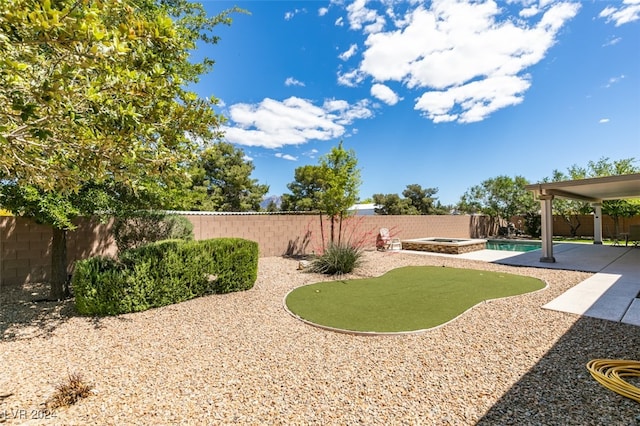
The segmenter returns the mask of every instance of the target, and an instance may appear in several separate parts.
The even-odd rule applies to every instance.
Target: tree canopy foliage
[[[255,211],[260,210],[260,204],[269,187],[258,182],[250,177],[254,167],[250,161],[245,160],[245,155],[243,151],[226,142],[218,142],[201,152],[190,169],[191,179],[191,186],[178,191],[182,192],[171,198],[177,201],[174,208],[184,210],[225,211],[232,212]]]
[[[637,160],[633,157],[611,161],[607,156],[595,161],[589,161],[586,166],[571,165],[565,173],[554,169],[552,177],[545,180],[554,182],[560,181],[640,173],[640,167],[636,165]],[[557,198],[553,202],[554,213],[560,215],[571,227],[572,236],[576,234],[580,224],[578,215],[588,214],[592,209],[590,204],[582,201]],[[615,230],[609,230],[619,234],[619,218],[624,217],[630,217],[640,214],[640,200],[636,199],[628,200],[605,200],[602,204],[602,213],[613,218]]]
[[[99,182],[109,178],[132,185],[142,169],[145,174],[165,175],[171,171],[177,172],[180,161],[194,151],[196,140],[209,140],[217,136],[216,129],[221,120],[212,109],[217,99],[203,99],[184,89],[212,66],[212,61],[191,62],[189,54],[198,41],[218,41],[208,35],[216,24],[231,22],[227,12],[208,19],[201,5],[183,0],[170,0],[157,3],[152,0],[102,1],[53,0],[4,0],[0,17],[0,175],[47,190],[78,190],[86,181]]]
[[[373,202],[375,206],[374,210],[376,214],[387,215],[413,215],[418,214],[417,209],[411,204],[410,200],[406,198],[402,198],[397,194],[373,194]]]
[[[418,184],[409,184],[401,194],[406,198],[402,198],[397,194],[373,194],[373,201],[376,205],[375,211],[377,214],[392,215],[419,215],[442,214],[447,214],[449,210],[442,206],[435,196],[438,192],[438,188],[423,188]]]
[[[52,286],[52,297],[61,298],[62,281],[66,280],[66,263],[63,257],[65,230],[73,227],[72,219],[79,214],[111,213],[121,207],[145,203],[156,206],[165,202],[173,187],[181,187],[188,178],[183,167],[199,149],[200,144],[220,138],[219,126],[223,119],[212,108],[218,101],[213,97],[204,99],[185,89],[214,65],[210,58],[193,61],[190,54],[198,42],[216,43],[219,39],[211,34],[217,24],[230,24],[230,10],[208,18],[202,5],[184,0],[0,0],[0,181],[2,185],[0,204],[18,214],[26,214],[54,227]]]
[[[529,183],[523,176],[516,176],[512,178],[508,176],[502,175],[494,178],[487,179],[478,185],[472,187],[466,191],[461,198],[458,206],[461,211],[469,213],[482,213],[494,218],[509,221],[514,215],[524,215],[538,211],[539,207],[531,192],[524,188]]]
[[[361,183],[360,171],[357,167],[357,159],[353,150],[345,150],[341,141],[337,147],[332,148],[328,154],[320,158],[318,165],[308,165],[300,167],[295,170],[295,180],[286,186],[292,193],[283,195],[281,210],[300,211],[318,211],[330,217],[331,222],[330,243],[336,239],[335,228],[336,219],[341,225],[341,219],[347,211],[358,200],[358,190]]]

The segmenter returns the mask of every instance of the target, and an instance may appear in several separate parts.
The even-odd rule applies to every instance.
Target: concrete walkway
[[[640,325],[640,248],[616,247],[600,245],[562,243],[554,245],[555,263],[540,263],[541,249],[524,253],[493,250],[482,250],[460,255],[449,255],[457,257],[515,266],[521,266],[582,271],[596,274],[570,289],[555,299],[543,306],[543,308],[636,325]]]

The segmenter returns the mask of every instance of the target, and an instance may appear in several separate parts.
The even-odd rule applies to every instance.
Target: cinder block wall
[[[36,223],[28,219],[9,217],[0,217],[0,284],[9,284],[25,282],[33,282],[45,279],[50,269],[51,230],[47,227]]]
[[[194,225],[194,233],[197,240],[220,237],[239,237],[255,241],[259,244],[260,256],[300,255],[320,252],[322,247],[322,232],[327,242],[330,234],[330,222],[325,216],[321,229],[319,215],[288,215],[284,214],[254,215],[241,214],[209,215],[193,213],[185,215]],[[51,227],[37,224],[30,219],[18,217],[0,217],[0,285],[12,285],[45,280],[49,277],[51,265]],[[404,239],[439,236],[457,238],[475,237],[478,217],[462,216],[356,216],[343,221],[344,235],[353,241],[358,241],[366,248],[374,248],[376,236],[381,227],[389,228],[393,237]],[[111,234],[112,222],[102,223],[92,219],[77,220],[77,229],[67,234],[67,251],[70,273],[75,260],[97,255],[115,255],[117,250]],[[336,236],[338,231],[336,222]]]
[[[580,226],[577,230],[577,236],[593,237],[594,233],[594,221],[592,215],[579,215]],[[565,220],[555,215],[553,224],[554,230],[554,235],[565,236],[570,236],[570,227]],[[611,217],[604,215],[602,218],[602,232],[603,238],[614,238],[616,231],[614,222]],[[629,225],[640,225],[640,216],[630,218],[619,218],[618,228],[618,232],[629,232]]]
[[[19,217],[0,217],[0,286],[20,284],[26,282],[34,282],[46,280],[50,274],[51,264],[51,244],[52,232],[51,227],[37,224],[31,219]],[[77,229],[67,233],[67,256],[71,273],[71,267],[76,260],[98,255],[114,255],[117,251],[110,231],[112,222],[104,223],[91,219],[80,219],[76,221]]]
[[[330,222],[325,216],[321,227],[319,215],[255,214],[230,214],[218,215],[191,213],[185,215],[194,225],[195,239],[204,239],[222,237],[239,237],[255,241],[259,244],[260,256],[300,255],[320,252],[322,248],[322,234],[327,242],[330,234]],[[343,221],[344,235],[366,248],[374,248],[376,236],[381,227],[389,228],[392,236],[402,239],[408,239],[428,237],[476,238],[494,234],[489,220],[483,216],[354,216]],[[11,217],[0,217],[0,286],[47,280],[51,266],[51,227],[37,224],[30,219]],[[70,273],[74,261],[97,255],[115,255],[117,250],[111,234],[112,221],[105,223],[92,219],[81,219],[76,222],[77,229],[68,233],[67,246]],[[578,234],[593,236],[593,217],[587,215],[581,218],[582,224]],[[569,235],[569,229],[557,216],[554,220],[554,235]],[[630,224],[640,224],[640,217],[629,219],[620,219],[620,232],[627,231]],[[606,239],[614,229],[611,218],[603,217],[603,234]],[[336,236],[338,231],[336,222]]]
[[[331,223],[325,216],[321,227],[319,215],[205,215],[193,213],[185,215],[194,225],[194,232],[196,239],[205,239],[219,237],[237,237],[249,239],[258,242],[261,256],[270,256],[307,254],[313,251],[317,252],[322,245],[321,236],[324,230],[325,242],[329,239]],[[468,238],[472,236],[469,216],[354,216],[343,221],[344,235],[355,241],[362,241],[365,248],[374,248],[377,233],[381,227],[389,228],[393,237],[404,239],[438,236],[457,238]],[[337,236],[339,223],[335,223],[335,233]]]

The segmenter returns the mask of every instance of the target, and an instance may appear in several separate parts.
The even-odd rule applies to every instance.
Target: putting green
[[[316,325],[333,328],[344,331],[381,333],[418,331],[435,327],[449,321],[483,301],[522,294],[542,289],[546,284],[539,279],[499,272],[427,266],[412,266],[395,269],[377,278],[324,282],[304,286],[293,290],[285,297],[285,305],[292,314],[303,320]]]

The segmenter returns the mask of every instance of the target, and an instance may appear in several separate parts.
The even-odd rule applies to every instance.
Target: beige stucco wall
[[[186,214],[188,218],[194,225],[194,233],[197,240],[220,237],[239,237],[255,241],[259,244],[260,256],[299,255],[322,251],[320,219],[318,215],[255,214],[220,215]],[[17,217],[0,217],[0,285],[9,285],[46,280],[51,266],[51,228],[37,224],[30,219]],[[376,236],[380,227],[389,227],[393,236],[404,239],[437,236],[464,238],[473,236],[472,223],[478,223],[478,219],[467,216],[354,216],[343,223],[347,237],[360,243],[365,248],[374,248]],[[77,221],[77,229],[68,233],[67,249],[71,272],[73,261],[96,255],[115,255],[117,250],[110,232],[112,222],[102,223],[96,220],[83,219]],[[326,217],[323,223],[326,241],[330,232],[330,224]]]
[[[185,215],[193,223],[196,240],[220,237],[240,237],[258,242],[261,257],[318,253],[322,250],[322,231],[318,215],[259,214],[250,215],[244,214],[208,215],[195,213]],[[495,235],[495,230],[484,216],[375,216],[354,216],[343,223],[345,236],[365,248],[374,248],[376,236],[380,228],[385,227],[390,229],[392,236],[404,239],[427,237],[471,238]],[[0,286],[47,280],[51,265],[51,229],[26,218],[0,217]],[[96,255],[115,255],[117,251],[111,232],[112,222],[103,223],[90,219],[77,220],[77,229],[68,233],[67,247],[71,270],[74,261]],[[593,236],[593,217],[588,215],[581,218],[582,225],[578,233],[585,236]],[[554,220],[554,235],[569,235],[569,228],[557,216]],[[603,217],[603,237],[609,238],[614,226],[611,218]],[[640,224],[640,217],[620,220],[621,233],[632,224]],[[330,231],[330,224],[326,217],[322,223],[326,242]]]

